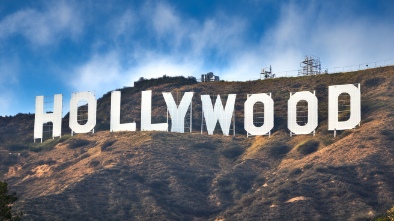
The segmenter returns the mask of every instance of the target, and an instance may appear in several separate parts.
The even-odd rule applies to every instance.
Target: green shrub
[[[67,140],[72,136],[68,134],[66,135],[64,135],[58,139],[59,144],[60,143],[63,142]]]
[[[299,168],[296,168],[292,169],[289,173],[290,176],[294,176],[302,173],[302,170]]]
[[[394,132],[393,130],[389,130],[385,129],[381,131],[381,134],[387,137],[387,139],[392,140],[390,141],[394,141]]]
[[[334,141],[332,138],[326,138],[328,137],[322,139],[323,144],[327,146],[335,142]]]
[[[266,177],[262,175],[260,175],[256,177],[254,181],[258,184],[256,185],[263,185],[266,181]]]
[[[43,147],[30,147],[29,150],[33,152],[39,152],[43,150]]]
[[[340,132],[340,135],[342,138],[347,136],[351,134],[352,132],[352,130],[347,130]],[[338,131],[337,132],[338,134]]]
[[[218,186],[223,187],[225,187],[230,185],[234,182],[228,177],[224,176],[220,176],[217,180],[217,182]]]
[[[224,195],[230,196],[236,189],[235,181],[232,177],[224,176],[220,176],[219,178],[218,176],[217,182],[218,192]]]
[[[315,169],[316,172],[324,173],[328,172],[328,168],[324,166],[318,165],[320,166],[316,166]]]
[[[370,122],[374,120],[374,118],[370,117],[367,118],[361,121],[362,123],[366,123]]]
[[[204,141],[206,142],[197,143],[193,144],[193,148],[203,149],[207,149],[212,150],[216,149],[217,147],[216,143],[208,141]]]
[[[90,154],[88,153],[84,153],[86,154],[82,154],[79,159],[81,160],[86,158],[90,157]]]
[[[374,221],[393,221],[394,219],[394,207],[390,208],[392,209],[387,210],[387,215],[374,219]]]
[[[228,158],[233,158],[237,157],[242,154],[244,153],[244,148],[243,148],[239,146],[228,146],[230,147],[225,147],[222,151],[223,156],[227,157]]]
[[[283,156],[289,152],[290,151],[290,147],[288,145],[281,143],[277,143],[272,145],[269,147],[269,154],[273,157],[278,158]]]
[[[54,170],[55,172],[63,170],[73,165],[73,162],[69,162],[71,161],[67,162],[61,164],[54,168]]]
[[[373,136],[369,136],[364,139],[369,140],[373,140],[377,139],[377,138]]]
[[[73,139],[72,141],[71,139],[68,145],[69,148],[74,149],[79,147],[86,146],[91,143],[90,142],[90,141],[82,139]]]
[[[168,185],[170,184],[169,181],[165,180],[154,180],[150,182],[149,181],[148,186],[152,188],[154,192],[160,193],[164,193],[169,192],[169,188]]]
[[[379,77],[375,77],[370,79],[369,79],[365,81],[364,85],[367,87],[372,87],[377,86],[384,82],[385,80],[385,78]]]
[[[361,104],[361,111],[363,114],[368,113],[371,109],[372,111],[372,105],[369,103],[364,102],[364,103]]]
[[[248,173],[246,170],[244,173],[240,173],[236,174],[235,173],[236,183],[237,190],[243,193],[245,193],[250,190],[256,177],[256,174]]]
[[[392,221],[387,217],[379,217],[375,219],[373,220],[375,221]]]
[[[291,87],[294,88],[298,88],[302,86],[302,84],[298,83],[293,84]]]
[[[387,216],[390,220],[394,220],[394,205],[392,208],[387,211]]]
[[[302,168],[305,170],[309,169],[313,167],[313,163],[309,163],[311,164],[307,164]]]
[[[54,147],[55,146],[59,143],[59,139],[48,139],[41,143],[39,143],[31,148],[29,149],[36,152],[43,150],[52,150]]]
[[[8,146],[7,145],[7,149],[10,151],[20,151],[29,149],[29,147],[25,145],[21,144],[12,144]]]
[[[18,163],[18,156],[15,154],[3,154],[5,155],[1,156],[1,160],[2,160],[1,164],[5,166],[10,166],[15,164]]]
[[[140,175],[141,174],[135,173],[137,172],[132,172],[130,176],[131,178],[132,179],[138,181],[136,182],[144,183],[145,181],[145,177]]]
[[[43,165],[45,164],[50,165],[54,165],[58,162],[57,161],[52,159],[53,158],[48,158],[50,159],[42,160],[38,161],[37,164],[39,165]]]
[[[30,156],[31,155],[27,152],[21,152],[20,155],[21,157],[26,158]]]
[[[104,142],[101,147],[101,150],[104,151],[109,147],[113,145],[116,141],[117,140],[108,140]]]
[[[98,167],[96,166],[100,165],[100,161],[96,160],[92,160],[94,161],[90,161],[89,164],[90,167]]]
[[[298,147],[297,150],[300,153],[304,155],[307,155],[312,153],[318,150],[319,143],[318,141],[310,140],[306,142]]]

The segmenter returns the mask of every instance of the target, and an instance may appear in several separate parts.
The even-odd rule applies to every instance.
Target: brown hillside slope
[[[158,92],[178,90],[196,92],[193,104],[195,131],[199,130],[200,112],[199,95],[205,93],[216,94],[236,93],[237,137],[199,135],[199,133],[183,134],[164,132],[133,132],[111,133],[106,131],[47,141],[42,144],[31,144],[15,141],[5,139],[4,143],[20,144],[2,147],[4,153],[8,149],[16,148],[21,154],[19,158],[13,158],[7,154],[1,154],[2,178],[7,180],[20,198],[13,207],[23,210],[27,220],[114,220],[307,220],[367,220],[394,205],[394,125],[394,67],[388,67],[351,73],[311,77],[287,78],[248,82],[225,82],[185,85],[164,84],[153,87],[155,122],[162,122],[165,115],[165,103]],[[361,83],[362,95],[362,125],[355,129],[343,132],[335,138],[327,129],[327,86],[347,83]],[[290,91],[294,92],[316,89],[319,102],[319,124],[316,135],[289,136],[286,123],[287,103]],[[272,92],[275,103],[275,128],[271,137],[258,137],[248,138],[242,133],[243,104],[247,93]],[[132,120],[139,122],[139,105],[141,93],[130,89],[122,89],[122,115],[125,122]],[[105,129],[109,117],[108,94],[98,102],[99,127]],[[16,118],[3,123],[17,122]],[[37,152],[25,150],[24,146]],[[311,146],[310,151],[302,151]]]

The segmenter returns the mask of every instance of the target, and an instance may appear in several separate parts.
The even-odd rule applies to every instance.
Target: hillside
[[[193,106],[193,133],[147,132],[109,132],[110,92],[98,100],[96,133],[69,136],[67,115],[63,121],[63,138],[33,144],[34,115],[21,115],[0,118],[0,157],[0,180],[6,179],[11,189],[18,193],[19,199],[13,207],[24,211],[26,220],[234,220],[370,220],[394,205],[394,67],[385,67],[348,73],[326,74],[310,77],[282,78],[244,82],[221,82],[201,83],[170,81],[160,84],[148,83],[122,89],[121,123],[136,121],[138,130],[140,126],[140,112],[141,90],[153,90],[152,122],[166,122],[166,106],[161,92],[194,91]],[[342,132],[334,138],[333,133],[327,130],[327,110],[328,86],[361,82],[362,121],[360,127]],[[213,136],[200,134],[201,122],[201,94],[224,94],[237,93],[235,112],[236,118],[236,136],[223,136],[218,129]],[[289,92],[315,90],[319,101],[319,124],[315,135],[290,136],[287,127],[287,103]],[[271,92],[275,103],[275,124],[272,136],[247,137],[243,127],[243,105],[248,93]]]

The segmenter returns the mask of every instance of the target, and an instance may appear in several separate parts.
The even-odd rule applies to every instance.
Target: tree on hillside
[[[394,221],[394,205],[391,209],[387,210],[387,215],[374,219],[374,221]]]
[[[0,182],[0,221],[12,220],[13,221],[21,220],[22,213],[18,213],[17,215],[13,215],[11,209],[12,211],[12,206],[11,206],[17,199],[16,195],[15,193],[11,194],[8,193],[8,184],[5,182]]]

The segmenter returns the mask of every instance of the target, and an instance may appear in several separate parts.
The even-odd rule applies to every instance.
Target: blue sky
[[[69,100],[72,92],[85,91],[95,91],[97,98],[109,91],[131,85],[140,77],[150,78],[168,75],[199,76],[210,71],[219,75],[222,79],[242,81],[259,78],[260,68],[272,65],[273,71],[283,76],[283,71],[297,70],[305,55],[315,55],[320,57],[323,68],[328,68],[362,64],[369,62],[394,59],[394,4],[391,0],[383,1],[336,0],[328,1],[278,1],[272,0],[182,1],[35,1],[23,1],[3,0],[0,5],[0,115],[34,112],[36,95],[52,96],[58,94],[63,94],[64,113],[68,112]]]

